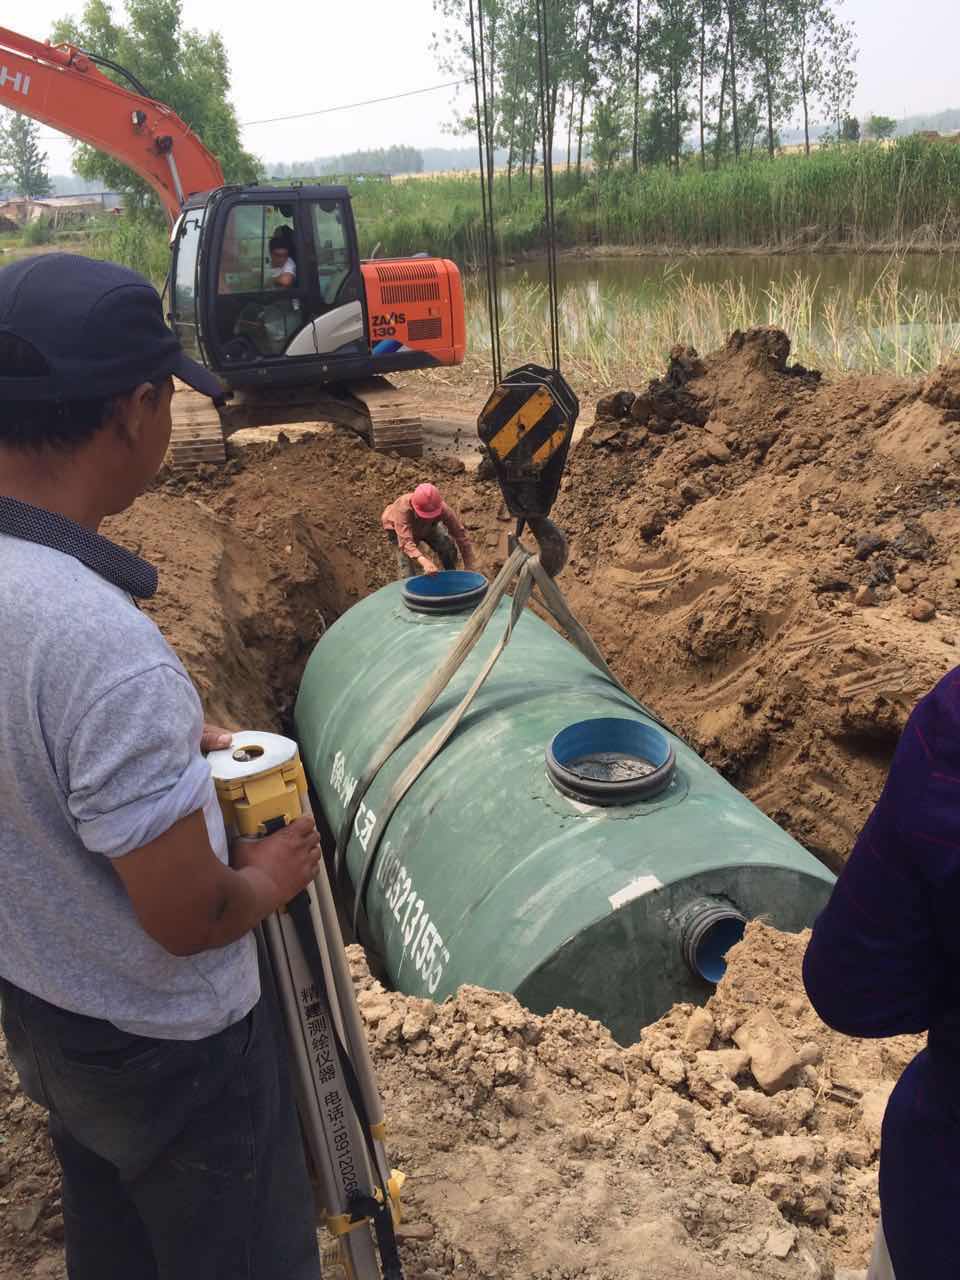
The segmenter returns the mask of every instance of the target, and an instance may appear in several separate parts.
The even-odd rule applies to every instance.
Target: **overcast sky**
[[[438,70],[431,46],[435,23],[432,0],[335,0],[292,0],[259,9],[265,20],[258,24],[236,0],[183,0],[186,23],[202,30],[219,29],[231,60],[234,101],[242,122],[358,102],[438,84],[449,78]],[[858,26],[860,86],[854,108],[860,116],[874,112],[898,117],[960,106],[957,63],[960,40],[960,1],[951,0],[847,0],[842,9]],[[419,145],[465,145],[443,129],[450,116],[451,89],[320,116],[314,119],[245,127],[245,145],[265,160],[295,160],[396,143]],[[10,18],[22,33],[45,40],[56,18],[82,10],[82,0],[32,0]],[[53,172],[68,172],[70,144],[42,130]]]

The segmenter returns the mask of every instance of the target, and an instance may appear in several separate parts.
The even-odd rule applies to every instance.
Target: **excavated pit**
[[[921,382],[860,375],[829,383],[789,366],[785,335],[766,329],[734,337],[725,350],[705,357],[677,348],[664,379],[607,398],[573,455],[554,516],[571,538],[571,562],[560,583],[621,677],[791,834],[838,866],[876,795],[910,707],[956,660],[960,516],[960,366]],[[798,970],[804,942],[755,924],[731,954],[729,972],[705,1011],[678,1006],[624,1050],[597,1024],[567,1010],[537,1018],[508,998],[467,987],[441,1008],[382,989],[352,952],[390,1123],[392,1156],[410,1175],[403,1243],[408,1280],[520,1276],[546,1280],[828,1278],[865,1265],[874,1226],[880,1117],[887,1094],[918,1041],[850,1042],[823,1028],[805,999]],[[321,426],[314,436],[238,449],[224,470],[162,480],[107,532],[159,564],[162,589],[148,608],[189,667],[212,719],[234,726],[285,730],[303,665],[317,638],[349,605],[395,576],[394,556],[378,526],[382,507],[423,478],[434,478],[477,535],[481,569],[490,576],[504,557],[511,522],[494,487],[449,458],[418,465],[373,454],[350,437]],[[60,1205],[42,1117],[19,1095],[0,1056],[0,1280],[62,1276]],[[793,1064],[773,1092],[762,1088],[749,1046],[755,1019],[772,1020]]]

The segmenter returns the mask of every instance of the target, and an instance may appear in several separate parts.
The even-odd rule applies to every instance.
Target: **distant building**
[[[960,144],[960,131],[956,131],[942,134],[934,130],[920,130],[915,132],[913,136],[923,141]]]
[[[123,194],[105,192],[101,193],[37,197],[11,196],[5,199],[0,198],[0,218],[21,227],[41,218],[47,219],[56,227],[83,220],[95,214],[105,212],[120,214],[123,209],[124,199]]]

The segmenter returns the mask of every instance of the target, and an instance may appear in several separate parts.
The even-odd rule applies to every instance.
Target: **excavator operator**
[[[289,288],[296,284],[296,265],[293,255],[292,233],[288,227],[279,227],[269,241],[270,269],[271,280],[274,287]]]
[[[420,572],[430,574],[437,572],[437,566],[420,548],[419,544],[426,544],[437,554],[444,570],[456,569],[459,548],[465,570],[473,570],[476,560],[474,547],[467,531],[457,516],[444,501],[437,487],[431,483],[421,483],[411,492],[400,496],[383,511],[381,521],[389,542],[397,547],[398,572],[400,577],[410,577]]]

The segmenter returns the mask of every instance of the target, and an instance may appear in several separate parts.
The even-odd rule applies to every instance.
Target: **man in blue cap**
[[[48,1110],[51,1138],[62,1167],[66,1255],[70,1280],[316,1280],[320,1273],[312,1199],[273,996],[260,982],[253,928],[310,883],[321,858],[318,837],[309,818],[250,846],[230,865],[224,827],[203,749],[224,745],[222,733],[206,731],[197,694],[181,664],[134,599],[151,597],[157,585],[156,569],[98,533],[103,518],[126,509],[153,479],[169,445],[173,375],[214,399],[223,393],[215,378],[188,358],[164,322],[159,294],[141,277],[123,267],[55,253],[0,270],[0,993],[7,1044],[25,1092]]]

